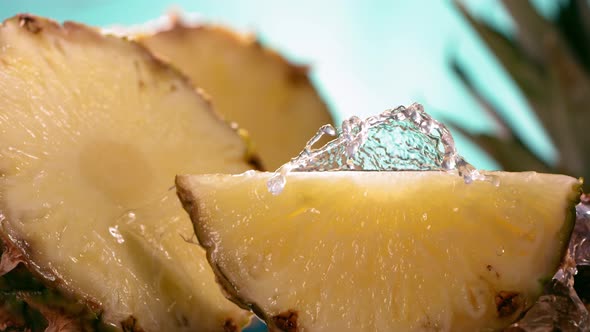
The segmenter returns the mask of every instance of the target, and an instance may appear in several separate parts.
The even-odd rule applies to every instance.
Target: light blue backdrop
[[[248,1],[228,0],[178,0],[168,1],[146,0],[0,0],[0,16],[7,17],[20,12],[28,12],[63,20],[70,19],[101,26],[137,24],[155,18],[174,7],[201,14],[204,21],[228,24],[241,30],[257,33],[265,43],[285,53],[291,60],[312,65],[312,78],[340,120],[351,115],[367,116],[401,104],[409,104],[415,101],[425,104],[428,112],[439,118],[446,116],[463,123],[473,130],[489,132],[493,129],[481,109],[465,91],[448,66],[449,58],[457,55],[476,75],[477,84],[488,87],[488,91],[502,109],[511,110],[509,117],[528,133],[525,138],[546,160],[555,160],[555,153],[521,95],[497,62],[453,7],[451,1],[433,0],[401,1],[363,1],[311,0],[289,1],[259,0]],[[471,0],[466,2],[473,12],[493,22],[509,33],[513,28],[511,20],[502,9],[499,0]],[[462,137],[458,137],[459,151],[479,168],[496,169],[495,163]],[[558,1],[533,1],[547,16],[556,9]]]
[[[339,119],[353,115],[367,116],[391,107],[416,101],[423,103],[431,114],[439,118],[445,116],[461,122],[473,130],[488,131],[493,130],[481,109],[465,91],[448,66],[450,56],[456,56],[464,62],[475,76],[478,85],[487,88],[487,92],[502,109],[511,110],[509,117],[528,133],[524,138],[547,160],[555,160],[555,152],[534,118],[522,96],[494,58],[462,19],[449,1],[442,0],[388,1],[305,0],[293,1],[261,0],[246,1],[230,0],[186,0],[166,1],[144,0],[0,0],[0,15],[4,18],[22,12],[28,12],[61,20],[74,20],[101,26],[137,24],[157,17],[174,7],[201,14],[204,21],[228,24],[241,30],[257,33],[265,43],[285,53],[291,60],[312,65],[313,79]],[[479,16],[491,21],[507,32],[513,31],[513,23],[502,9],[499,0],[471,0],[466,2],[471,10]],[[472,145],[458,136],[459,151],[478,167],[489,169],[497,168],[496,164]],[[539,0],[534,2],[545,15],[552,15],[559,1]]]

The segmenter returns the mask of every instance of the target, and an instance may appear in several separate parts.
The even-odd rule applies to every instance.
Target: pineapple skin
[[[0,330],[13,327],[26,330],[41,331],[50,328],[60,331],[145,331],[139,322],[132,314],[116,323],[104,321],[102,304],[95,299],[70,287],[57,276],[47,272],[32,260],[29,254],[33,249],[29,243],[19,237],[8,226],[7,220],[3,219],[0,222],[0,242],[2,246],[2,263],[0,263]],[[26,14],[21,14],[7,20],[3,24],[13,24],[34,35],[47,32],[56,34],[65,38],[76,38],[77,33],[92,39],[122,42],[119,38],[101,35],[95,30],[84,25],[72,22],[66,22],[62,25],[48,19]],[[177,78],[186,86],[192,86],[188,78],[153,55],[144,47],[134,41],[123,41],[136,52],[156,70],[160,70]],[[243,161],[251,167],[258,169],[258,158],[255,152],[244,144]],[[212,116],[223,124],[223,119],[213,112],[205,95],[199,90],[195,88],[194,93],[200,100],[205,102]],[[238,128],[231,128],[225,122],[228,132],[236,131],[243,143],[247,143],[247,134]],[[240,328],[229,319],[221,328],[226,331],[236,331]],[[0,206],[0,212],[4,207]]]
[[[266,323],[270,331],[282,332],[296,332],[308,329],[298,321],[299,315],[297,310],[289,309],[272,316],[256,303],[248,301],[240,290],[238,286],[231,281],[231,276],[226,274],[217,259],[212,258],[214,245],[208,229],[202,227],[203,221],[199,218],[201,199],[197,193],[190,189],[191,175],[180,175],[176,177],[177,194],[182,202],[184,208],[192,218],[198,240],[202,247],[207,249],[207,257],[216,275],[218,281],[228,298],[243,308],[252,311]],[[539,279],[534,280],[537,284],[536,293],[541,296],[556,270],[562,266],[567,265],[568,254],[567,250],[568,244],[576,219],[576,204],[580,202],[581,187],[582,181],[580,180],[571,187],[571,193],[566,197],[567,205],[564,211],[564,220],[556,236],[559,252],[552,256],[552,259],[547,261],[548,265],[553,267],[552,272]],[[506,327],[514,321],[507,321],[506,318],[514,318],[514,314],[525,313],[534,303],[522,300],[519,292],[505,291],[499,291],[496,295],[496,308],[499,319],[506,320]],[[488,265],[488,271],[494,271],[492,267]],[[488,331],[487,328],[481,331]]]
[[[170,17],[171,24],[169,28],[151,33],[139,34],[132,37],[155,54],[187,74],[193,82],[203,88],[211,97],[216,110],[228,121],[234,122],[248,130],[250,146],[259,154],[258,168],[274,170],[298,154],[307,141],[321,125],[334,123],[334,118],[309,78],[307,66],[293,64],[277,52],[262,45],[255,36],[241,34],[221,26],[204,24],[192,25],[183,22],[177,17]],[[317,145],[325,144],[329,140],[324,138]],[[234,63],[238,63],[243,67],[238,68]]]

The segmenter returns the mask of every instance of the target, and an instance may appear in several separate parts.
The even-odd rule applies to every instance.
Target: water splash
[[[453,137],[445,126],[428,115],[420,104],[415,103],[408,107],[400,106],[364,120],[354,116],[342,122],[342,127],[338,132],[332,125],[323,125],[308,142],[303,151],[296,157],[279,168],[267,184],[269,192],[275,195],[280,194],[286,184],[286,175],[292,171],[331,171],[348,170],[365,171],[436,170],[454,172],[463,177],[467,184],[475,180],[487,180],[497,184],[497,179],[493,176],[481,174],[457,153]],[[314,149],[313,145],[324,135],[337,137],[318,149]]]

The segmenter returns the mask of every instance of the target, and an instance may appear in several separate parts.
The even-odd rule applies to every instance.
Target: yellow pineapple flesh
[[[192,219],[199,242],[207,250],[209,261],[227,293],[245,308],[251,308],[266,321],[271,330],[296,331],[481,331],[501,329],[517,319],[541,294],[544,281],[549,280],[556,271],[567,244],[575,216],[574,206],[579,196],[581,181],[567,176],[530,173],[492,173],[499,181],[498,187],[487,181],[475,181],[469,185],[457,174],[431,171],[379,172],[346,171],[330,172],[294,172],[287,174],[284,191],[276,196],[268,192],[267,182],[273,174],[252,171],[239,175],[183,175],[177,177],[177,192]]]
[[[146,331],[219,331],[237,329],[248,321],[249,315],[224,298],[217,289],[212,271],[207,266],[203,250],[187,240],[193,233],[191,225],[173,191],[174,175],[180,172],[241,172],[251,167],[246,158],[246,146],[238,134],[212,111],[208,103],[181,74],[155,58],[140,45],[119,38],[101,35],[93,29],[71,22],[61,25],[39,17],[23,15],[6,20],[0,28],[0,232],[7,246],[20,250],[26,266],[46,285],[87,304],[97,312],[105,324],[120,328],[131,321]]]
[[[171,28],[149,35],[140,36],[136,39],[156,54],[180,69],[190,77],[193,82],[211,96],[213,105],[220,114],[229,121],[234,121],[247,130],[265,169],[275,169],[297,154],[308,138],[312,136],[320,126],[333,122],[328,109],[309,80],[306,67],[292,65],[276,52],[262,46],[257,40],[218,26],[187,26],[176,21]]]

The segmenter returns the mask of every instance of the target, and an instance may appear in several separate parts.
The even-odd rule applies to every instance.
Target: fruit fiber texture
[[[186,210],[191,216],[199,242],[207,251],[209,261],[228,294],[245,308],[251,308],[275,330],[298,331],[469,331],[503,328],[515,320],[540,296],[544,284],[555,272],[565,250],[574,219],[574,207],[579,195],[581,182],[568,176],[528,173],[492,173],[500,181],[498,186],[486,181],[476,181],[468,185],[458,175],[442,172],[344,172],[294,172],[287,175],[286,186],[281,194],[274,196],[265,188],[271,173],[247,172],[241,175],[186,175],[177,177],[177,190]]]
[[[307,67],[294,65],[277,53],[263,46],[252,36],[243,35],[222,27],[207,25],[189,26],[174,20],[171,27],[155,33],[136,36],[137,40],[148,48],[155,54],[180,69],[189,76],[195,85],[203,89],[211,97],[214,107],[226,120],[234,122],[247,131],[264,169],[274,170],[298,154],[309,138],[324,124],[333,123],[329,110],[308,78]]]
[[[0,272],[0,317],[7,316],[12,327],[35,330],[96,330],[99,326],[130,331],[213,331],[236,330],[247,322],[250,315],[225,299],[218,289],[202,249],[189,241],[193,232],[190,221],[171,189],[177,172],[241,172],[251,168],[246,145],[240,135],[212,111],[209,104],[179,72],[153,57],[144,47],[134,42],[100,34],[94,29],[72,22],[61,25],[39,17],[21,15],[4,21],[0,29],[0,234],[4,244]]]

